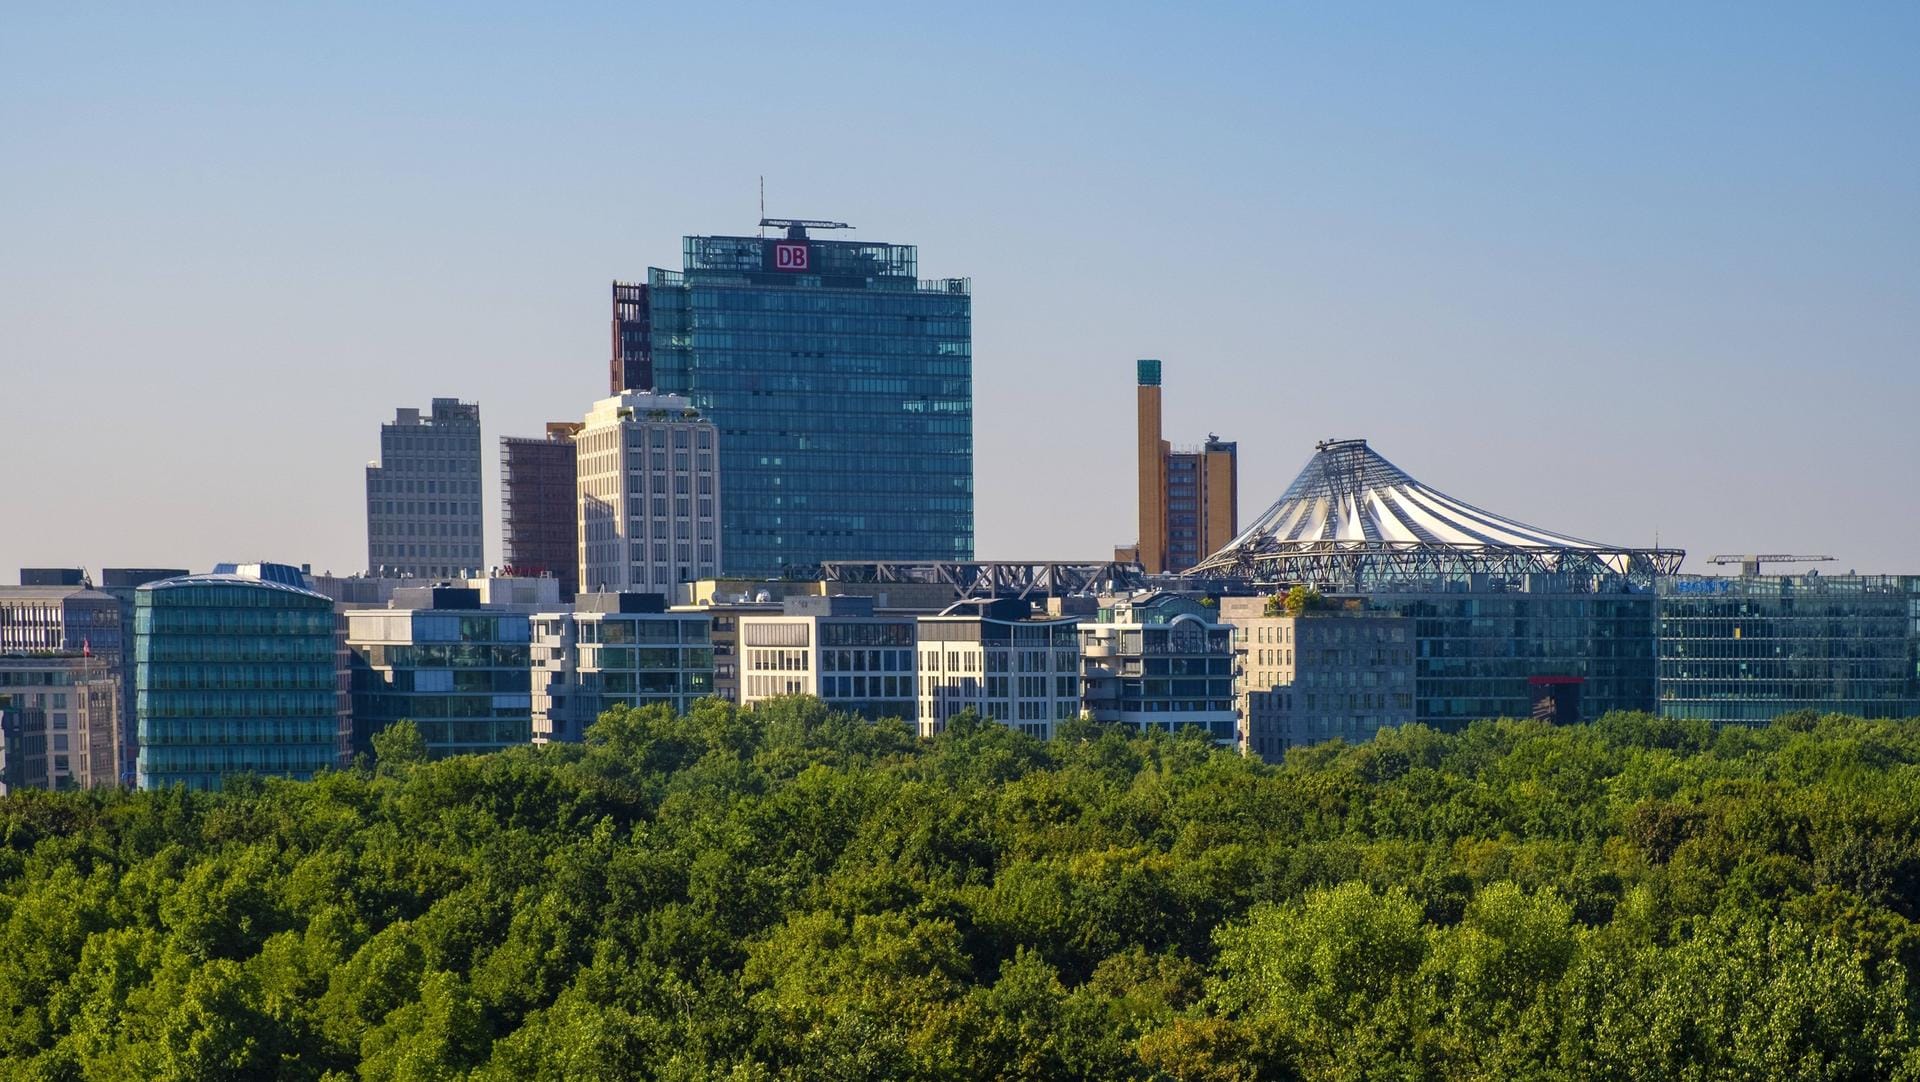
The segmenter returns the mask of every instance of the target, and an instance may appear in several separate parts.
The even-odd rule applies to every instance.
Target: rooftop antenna
[[[764,175],[760,175],[759,180],[759,204],[760,220],[759,237],[764,240],[765,220]]]

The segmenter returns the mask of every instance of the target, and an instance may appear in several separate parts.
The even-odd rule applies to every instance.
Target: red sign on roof
[[[809,269],[809,255],[808,246],[804,243],[793,243],[782,242],[774,244],[774,266],[777,271],[804,271]]]

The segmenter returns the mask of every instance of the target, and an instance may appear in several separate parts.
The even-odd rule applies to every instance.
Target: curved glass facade
[[[150,789],[180,784],[199,789],[219,789],[227,774],[252,773],[304,778],[341,763],[342,740],[334,618],[331,600],[311,591],[229,576],[199,576],[165,581],[140,588],[135,595],[135,705],[140,743],[136,771],[139,788]]]
[[[971,559],[973,549],[971,342],[971,297],[966,279],[920,282],[914,246],[744,237],[687,237],[684,272],[649,271],[650,369],[654,391],[686,395],[719,426],[724,573],[760,577],[813,568],[822,561],[856,559]]]

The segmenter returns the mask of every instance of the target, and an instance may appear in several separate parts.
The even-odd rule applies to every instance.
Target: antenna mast
[[[765,218],[764,175],[759,176],[759,207],[761,222],[759,234],[760,238],[764,240]]]

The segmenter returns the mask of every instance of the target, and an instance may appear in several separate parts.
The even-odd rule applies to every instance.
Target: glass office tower
[[[781,238],[699,236],[685,237],[683,271],[650,269],[646,291],[646,334],[625,336],[647,356],[628,358],[623,371],[643,375],[657,392],[686,395],[719,426],[724,571],[729,575],[764,576],[808,572],[821,561],[873,559],[962,560],[973,555],[970,287],[968,279],[918,280],[915,246],[811,238],[796,224]]]
[[[344,764],[345,743],[339,694],[333,604],[327,596],[282,582],[232,572],[169,579],[140,586],[135,595],[135,677],[139,743],[136,778],[140,789],[164,788],[179,782],[194,789],[219,789],[227,775],[242,773],[282,775],[303,779]]]

